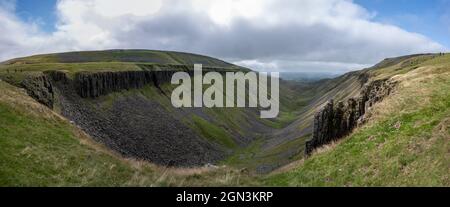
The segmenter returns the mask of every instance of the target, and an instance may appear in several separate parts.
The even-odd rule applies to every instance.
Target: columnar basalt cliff
[[[53,71],[46,71],[43,73],[51,79],[51,80],[64,83],[65,84],[69,83],[69,79],[66,73],[62,71],[55,71],[51,70]]]
[[[187,72],[190,76],[194,75],[193,67],[183,66],[172,66],[175,68],[171,68],[168,66],[158,66],[157,70],[163,68],[167,70],[124,71],[110,72],[81,72],[75,74],[74,83],[78,94],[83,98],[94,98],[114,92],[125,90],[142,88],[146,85],[151,84],[159,88],[161,84],[170,82],[174,73],[181,71]],[[219,68],[203,67],[203,73],[210,71],[222,73],[234,70],[223,68]],[[62,75],[56,72],[50,73],[54,80],[65,79]],[[149,69],[155,69],[154,67],[144,66],[140,66]]]
[[[172,74],[178,71],[128,71],[106,72],[85,72],[75,73],[73,78],[62,71],[46,71],[43,76],[52,84],[52,89],[55,93],[54,102],[58,104],[58,109],[61,114],[87,133],[95,140],[103,144],[124,156],[136,159],[149,161],[153,163],[165,166],[177,166],[184,167],[201,166],[208,163],[214,163],[223,159],[226,153],[220,146],[205,139],[179,119],[167,111],[158,101],[136,93],[131,93],[125,96],[114,97],[114,102],[106,108],[94,103],[102,103],[101,99],[95,98],[114,92],[132,89],[138,89],[148,85],[155,87],[164,93],[158,86],[171,81]]]
[[[23,88],[27,91],[28,95],[30,96],[40,103],[52,109],[54,104],[54,90],[50,80],[46,75],[35,75],[27,77],[23,80],[21,84]]]
[[[132,71],[110,72],[100,72],[94,73],[84,72],[76,73],[73,81],[69,79],[66,73],[61,71],[45,71],[43,74],[26,77],[21,83],[22,87],[27,90],[28,94],[39,102],[51,108],[53,107],[54,91],[52,81],[56,82],[60,82],[64,84],[73,84],[79,96],[83,98],[94,98],[114,92],[125,90],[142,88],[146,85],[151,84],[157,87],[161,84],[166,82],[170,82],[172,74],[176,71]]]
[[[365,85],[362,90],[359,97],[347,99],[346,103],[342,102],[335,104],[334,100],[330,100],[315,116],[314,119],[313,136],[311,140],[306,143],[305,154],[309,155],[317,148],[330,143],[346,136],[353,131],[352,130],[365,121],[365,114],[373,105],[392,93],[396,83],[389,80],[376,80]]]
[[[77,73],[74,80],[75,86],[79,95],[84,98],[88,97],[93,98],[108,94],[112,92],[116,92],[121,90],[138,89],[144,87],[145,85],[152,84],[157,87],[161,84],[166,82],[170,82],[172,74],[176,71],[122,71],[118,72],[104,72],[90,73],[86,72],[82,73]]]
[[[73,85],[78,95],[83,98],[94,98],[123,90],[138,89],[150,84],[158,88],[162,84],[170,82],[173,74],[179,71],[185,71],[193,77],[193,71],[188,67],[182,67],[178,66],[178,70],[134,71],[99,72],[76,72],[72,81],[64,71],[45,71],[43,74],[30,76],[24,79],[21,84],[23,88],[25,88],[30,96],[34,98],[39,102],[53,109],[53,103],[54,95],[52,81]],[[228,71],[227,69],[219,68],[206,68],[206,71],[212,71],[223,72]]]

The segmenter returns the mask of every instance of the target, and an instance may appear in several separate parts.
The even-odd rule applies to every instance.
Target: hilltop
[[[214,58],[190,53],[166,51],[146,50],[107,50],[103,51],[84,51],[60,53],[37,55],[27,57],[17,58],[0,63],[0,73],[15,72],[42,72],[50,70],[55,70],[67,72],[70,77],[75,73],[84,71],[91,72],[114,71],[134,71],[146,69],[159,70],[165,70],[169,66],[177,67],[180,66],[187,66],[195,64],[202,64],[206,68],[219,68],[233,70],[248,70],[248,69]],[[16,80],[21,76],[17,73],[13,76],[14,82],[19,82],[23,79]]]
[[[103,51],[86,51],[72,52],[37,55],[28,57],[18,58],[3,62],[2,64],[7,65],[39,64],[66,63],[84,63],[105,62],[112,63],[116,62],[129,63],[144,63],[161,64],[184,65],[202,64],[208,67],[214,66],[215,67],[237,67],[237,66],[218,59],[201,55],[189,53],[170,51],[144,50],[107,50]]]

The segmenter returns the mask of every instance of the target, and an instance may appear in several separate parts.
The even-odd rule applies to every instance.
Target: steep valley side
[[[254,109],[231,109],[177,108],[171,107],[170,96],[173,87],[169,84],[172,74],[177,71],[145,71],[95,72],[85,72],[75,73],[72,78],[63,71],[45,71],[41,74],[33,74],[24,78],[22,85],[33,98],[58,112],[90,135],[97,141],[102,143],[126,157],[149,161],[164,166],[190,167],[205,165],[211,163],[217,163],[233,153],[235,149],[246,146],[271,128],[268,123],[258,118],[258,111]]]

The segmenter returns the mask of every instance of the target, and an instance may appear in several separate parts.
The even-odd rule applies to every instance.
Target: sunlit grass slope
[[[450,56],[446,55],[431,59],[427,58],[419,63],[413,67],[402,65],[393,66],[373,71],[379,76],[384,76],[388,73],[395,74],[391,79],[399,81],[400,85],[395,93],[373,109],[369,123],[359,129],[342,141],[320,149],[310,158],[291,165],[268,177],[265,182],[266,185],[285,186],[450,186],[450,61]]]

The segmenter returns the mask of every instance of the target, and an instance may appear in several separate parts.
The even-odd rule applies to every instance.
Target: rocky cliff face
[[[21,84],[23,88],[27,91],[28,95],[30,96],[40,103],[43,104],[52,109],[53,108],[54,100],[54,90],[50,80],[46,75],[38,75],[34,76],[30,76],[24,79]]]
[[[109,93],[118,91],[123,90],[136,89],[144,87],[145,85],[152,84],[157,87],[161,84],[165,82],[170,82],[172,76],[175,71],[122,71],[120,72],[109,72],[87,73],[77,73],[75,76],[74,83],[78,93],[81,97],[86,98],[88,97],[93,98],[108,94]]]
[[[173,74],[180,71],[184,71],[193,76],[193,68],[185,66],[173,66],[173,68],[166,66],[165,70],[124,71],[114,72],[98,72],[94,73],[86,72],[82,72],[75,74],[74,83],[78,94],[83,98],[94,98],[114,92],[120,91],[122,90],[137,89],[141,88],[149,84],[159,88],[160,85],[164,83],[170,82]],[[221,73],[225,73],[228,69],[205,67],[203,72],[213,71]],[[68,79],[57,72],[50,73],[54,80]],[[159,69],[163,66],[159,66]]]
[[[186,71],[193,77],[193,71],[188,68],[177,68],[181,70],[148,71],[129,71],[107,72],[97,72],[93,73],[89,72],[82,72],[76,73],[72,81],[64,71],[45,71],[44,74],[28,77],[22,82],[22,86],[26,89],[29,95],[50,108],[53,108],[53,90],[52,81],[56,82],[60,82],[64,84],[72,84],[78,95],[83,98],[94,98],[114,92],[132,89],[138,89],[150,84],[159,88],[160,85],[164,83],[170,82],[173,74],[179,71]],[[223,72],[227,70],[214,68],[214,71]],[[208,69],[212,71],[213,67]]]
[[[150,83],[156,87],[163,83],[170,81],[173,71],[125,71],[120,72],[77,73],[73,79],[68,78],[63,72],[46,72],[47,77],[51,80],[56,94],[55,98],[61,114],[82,129],[94,139],[125,157],[149,161],[158,165],[185,167],[200,166],[210,163],[214,163],[225,158],[226,152],[222,147],[200,136],[180,119],[168,112],[164,106],[156,100],[150,99],[141,95],[132,93],[126,96],[117,96],[109,107],[103,107],[99,103],[103,100],[94,98],[111,92],[129,89],[140,88]]]
[[[176,166],[183,167],[202,166],[209,163],[215,163],[224,158],[232,152],[220,145],[205,138],[183,120],[190,112],[184,110],[168,111],[165,105],[158,100],[154,100],[139,93],[130,93],[125,96],[118,95],[105,107],[103,100],[95,98],[112,92],[130,89],[137,89],[149,84],[157,89],[162,83],[170,82],[173,74],[178,71],[186,71],[192,76],[194,71],[182,69],[169,71],[152,70],[111,72],[86,72],[76,73],[71,76],[63,71],[46,71],[38,76],[27,79],[24,84],[34,98],[50,107],[55,103],[59,113],[100,143],[126,157],[148,161],[165,166]],[[191,113],[198,113],[203,115],[203,111],[195,111]],[[215,72],[224,72],[229,71],[224,69]]]
[[[53,109],[54,99],[54,90],[52,82],[58,82],[64,84],[71,84],[75,88],[78,95],[83,98],[94,98],[114,92],[132,89],[138,89],[150,84],[159,87],[159,85],[171,81],[171,77],[176,71],[131,71],[109,72],[100,72],[94,73],[84,72],[76,73],[73,80],[70,79],[64,71],[47,71],[39,75],[31,75],[23,80],[21,84],[28,94],[39,102]]]
[[[376,80],[365,85],[362,90],[359,97],[348,99],[345,103],[341,102],[335,103],[332,99],[315,115],[314,119],[313,136],[311,140],[306,143],[306,148],[305,152],[308,156],[317,148],[339,139],[351,133],[353,129],[364,122],[366,112],[376,103],[380,101],[385,97],[391,94],[396,84],[389,80]]]
[[[68,78],[66,73],[62,71],[45,71],[44,74],[52,80],[54,81],[61,82],[65,84],[69,83],[69,78]]]

